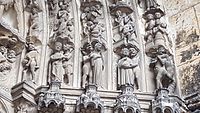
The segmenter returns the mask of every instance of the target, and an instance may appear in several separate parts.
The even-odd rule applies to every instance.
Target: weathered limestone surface
[[[179,113],[181,112],[186,113],[188,109],[181,96],[180,87],[184,95],[197,90],[199,86],[194,87],[191,91],[191,87],[198,83],[198,75],[199,65],[197,62],[200,55],[199,35],[200,3],[196,0],[189,1],[183,0],[177,0],[173,1],[167,0],[0,0],[0,113],[103,113],[152,113],[157,112],[161,109],[165,112]],[[176,70],[178,65],[180,76]],[[175,28],[176,33],[172,32]]]

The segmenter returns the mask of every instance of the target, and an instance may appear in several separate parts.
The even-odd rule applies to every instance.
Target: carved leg
[[[0,19],[1,19],[4,12],[4,5],[0,5]]]
[[[89,75],[85,74],[84,74],[82,78],[82,88],[85,88],[85,84],[87,83],[87,76]]]

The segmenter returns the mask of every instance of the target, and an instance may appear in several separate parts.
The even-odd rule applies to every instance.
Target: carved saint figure
[[[122,56],[123,56],[118,62],[118,83],[119,87],[122,85],[126,85],[126,84],[130,85],[134,85],[135,73],[136,75],[135,71],[138,69],[134,70],[134,68],[138,66],[138,60],[137,62],[135,58],[134,60],[130,58],[130,50],[127,48],[123,48],[121,51]],[[134,55],[134,52],[133,53]]]
[[[104,69],[104,62],[103,57],[101,52],[102,48],[103,45],[101,43],[97,42],[94,46],[94,50],[91,52],[90,57],[92,69],[92,73],[93,77],[92,76],[93,80],[88,82],[93,83],[94,83],[98,85],[99,87],[103,88],[103,83],[102,85],[103,78],[102,74]]]
[[[73,65],[71,61],[69,60],[71,59],[73,54],[72,55],[74,48],[73,49],[72,45],[70,45],[66,43],[66,44],[63,45],[64,55],[63,65],[65,73],[64,76],[64,82],[65,84],[69,84],[69,83],[71,79],[72,74],[73,76]]]
[[[32,42],[28,43],[27,42],[26,49],[27,47],[27,52],[24,59],[23,59],[22,63],[24,68],[23,71],[23,78],[24,80],[27,79],[27,74],[26,76],[27,71],[30,73],[32,82],[35,83],[36,79],[36,70],[39,69],[38,62],[39,64],[38,60],[38,56],[39,54],[35,46]]]
[[[60,42],[55,42],[54,49],[54,53],[50,56],[51,68],[51,80],[57,81],[61,81],[64,79],[62,79],[65,72],[64,71],[63,64],[64,52],[62,50],[62,43]]]

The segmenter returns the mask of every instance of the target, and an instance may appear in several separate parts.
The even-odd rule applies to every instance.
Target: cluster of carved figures
[[[156,77],[156,83],[157,89],[164,88],[169,88],[167,89],[171,92],[169,93],[173,93],[176,85],[175,73],[176,75],[174,61],[173,56],[170,49],[172,44],[170,37],[168,36],[167,29],[167,24],[161,21],[164,15],[164,13],[159,7],[155,0],[150,0],[146,6],[146,11],[143,16],[143,17],[146,21],[146,25],[145,29],[146,33],[145,38],[146,43],[145,46],[146,54],[151,58],[150,67],[154,73]]]
[[[72,85],[74,68],[73,61],[75,46],[74,22],[73,15],[71,12],[71,0],[48,0],[49,20],[49,41],[48,45],[52,51],[51,50],[48,66],[48,82],[50,87],[49,90],[39,95],[37,101],[40,113],[52,112],[56,112],[60,113],[64,112],[65,99],[59,90],[62,85]],[[103,103],[97,93],[97,88],[105,89],[104,78],[105,70],[104,57],[107,52],[107,38],[105,34],[105,28],[103,14],[103,3],[99,0],[82,0],[80,9],[81,13],[80,17],[81,23],[81,49],[80,49],[82,57],[81,68],[81,87],[86,89],[85,95],[83,93],[77,101],[77,113],[103,113]],[[140,91],[141,74],[140,61],[140,48],[139,35],[137,35],[134,17],[136,16],[130,4],[124,0],[115,0],[110,7],[110,12],[113,18],[113,24],[117,29],[121,39],[113,42],[114,54],[118,55],[117,64],[117,88],[121,90],[121,94],[117,98],[115,109],[115,113],[121,112],[130,113],[140,113],[141,109],[136,95],[134,94],[135,88]],[[158,89],[158,96],[154,102],[156,105],[161,106],[163,101],[168,100],[168,91],[173,94],[176,84],[176,76],[173,56],[170,49],[172,44],[167,32],[167,24],[161,21],[164,15],[164,14],[155,0],[138,1],[145,3],[145,13],[143,16],[146,21],[146,25],[145,28],[146,34],[144,38],[146,42],[145,46],[146,54],[150,57],[151,61],[149,65],[155,75],[156,83],[156,89]],[[41,32],[39,22],[39,14],[42,10],[36,0],[27,0],[26,5],[26,10],[29,14],[29,27],[27,32],[26,41],[22,45],[26,47],[26,51],[22,61],[23,70],[22,71],[23,81],[33,81],[30,83],[37,83],[37,70],[39,70],[39,63],[40,56],[38,48],[42,44],[38,37],[40,32]],[[16,55],[21,52],[15,50],[17,41],[20,41],[14,36],[7,36],[7,34],[3,34],[0,38],[0,79],[3,79],[3,74],[5,74],[12,69],[12,64],[16,59]],[[28,111],[23,107],[19,107],[17,113],[23,113]],[[0,2],[0,8],[4,9],[4,3]],[[6,46],[4,43],[6,40]]]
[[[62,0],[60,1],[56,0],[51,0],[48,2],[49,6],[50,26],[51,34],[50,41],[49,45],[53,52],[50,57],[49,68],[50,73],[48,82],[50,83],[53,80],[57,80],[68,85],[70,84],[70,80],[72,80],[73,70],[72,57],[74,49],[73,28],[74,25],[73,18],[71,18],[70,11],[70,1]]]

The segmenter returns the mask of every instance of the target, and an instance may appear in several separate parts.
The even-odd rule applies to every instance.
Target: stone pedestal
[[[103,103],[104,102],[100,101],[100,97],[97,93],[97,86],[93,84],[90,84],[86,86],[86,91],[84,95],[83,93],[77,101],[77,105],[76,112],[79,113],[86,113],[84,112],[91,113],[103,113],[104,109]]]
[[[61,84],[61,82],[57,81],[52,81],[50,84],[50,86],[49,91],[47,91],[43,93],[42,92],[39,96],[38,103],[38,107],[39,113],[47,113],[45,112],[51,113],[55,113],[55,112],[59,113],[63,113],[64,111],[65,98],[63,96],[59,91]]]
[[[180,113],[180,107],[177,101],[175,101],[177,100],[169,96],[169,90],[167,89],[159,89],[156,91],[157,95],[155,99],[155,100],[152,101],[152,113]]]
[[[26,112],[37,113],[37,105],[34,98],[35,93],[35,89],[36,85],[31,82],[27,81],[24,81],[16,85],[12,88],[12,90],[11,94],[13,98],[13,103],[15,107],[15,111],[18,113],[22,113]]]
[[[134,90],[134,87],[131,85],[123,85],[121,86],[122,94],[117,97],[117,100],[116,105],[114,109],[115,109],[115,112],[113,113],[123,113],[121,112],[126,113],[141,113],[141,111],[138,99],[137,98],[136,94],[133,94]]]

